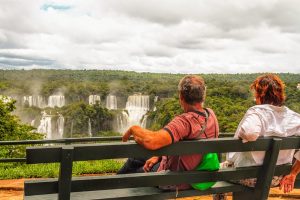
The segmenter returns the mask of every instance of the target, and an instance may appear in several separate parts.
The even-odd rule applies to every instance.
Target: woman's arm
[[[242,127],[241,129],[238,136],[241,140],[242,138],[242,142],[245,143],[251,141],[256,141],[259,136],[259,133],[246,133]]]
[[[298,160],[296,160],[296,161],[293,165],[291,172],[282,179],[280,183],[280,187],[278,188],[283,189],[284,189],[284,193],[286,193],[291,192],[294,188],[295,181],[297,176],[300,172],[300,161]]]
[[[254,113],[246,113],[244,117],[240,123],[237,131],[235,135],[236,136],[241,139],[242,139],[243,143],[251,141],[256,141],[257,139],[260,135],[262,131],[262,123],[258,115]]]

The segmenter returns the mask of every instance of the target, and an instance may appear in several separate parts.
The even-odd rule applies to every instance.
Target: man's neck
[[[203,112],[204,112],[204,110],[202,106],[202,103],[195,103],[194,105],[186,104],[184,107],[184,112],[198,111]]]

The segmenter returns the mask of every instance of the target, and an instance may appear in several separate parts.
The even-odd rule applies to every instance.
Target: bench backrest
[[[291,137],[287,138],[259,138],[256,142],[243,143],[239,140],[230,138],[219,139],[199,140],[183,141],[155,151],[147,150],[134,142],[122,143],[92,144],[70,145],[66,146],[30,147],[26,149],[27,164],[60,162],[60,170],[59,179],[47,180],[38,183],[34,182],[25,184],[25,195],[32,195],[48,193],[59,193],[59,199],[70,199],[70,192],[100,190],[118,188],[126,188],[175,184],[184,183],[190,183],[212,181],[223,181],[235,179],[237,180],[257,177],[258,179],[255,190],[255,199],[263,199],[267,197],[270,185],[273,175],[287,174],[290,170],[290,165],[276,166],[279,151],[285,149],[298,149],[300,146],[300,137]],[[248,151],[266,151],[266,154],[263,166],[257,167],[247,167],[243,168],[222,170],[215,172],[198,171],[159,173],[131,174],[123,175],[114,175],[89,178],[81,177],[72,178],[72,162],[77,161],[96,160],[116,158],[139,157],[145,157],[165,155],[184,155],[200,153],[203,154],[211,152],[219,153],[234,152],[245,152]]]

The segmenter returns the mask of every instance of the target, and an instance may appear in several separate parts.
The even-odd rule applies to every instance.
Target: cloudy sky
[[[11,69],[53,68],[58,69],[114,69],[156,72],[179,73],[241,73],[264,72],[285,72],[300,73],[300,0],[230,0],[226,1],[214,0],[89,0],[66,0],[62,1],[32,0],[0,0],[0,68]]]

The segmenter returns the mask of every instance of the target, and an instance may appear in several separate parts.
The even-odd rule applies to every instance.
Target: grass
[[[0,163],[0,179],[7,179],[30,178],[49,178],[58,177],[59,169],[59,163],[43,164],[34,164],[12,163]],[[117,171],[123,165],[124,161],[114,160],[101,160],[97,161],[83,161],[73,162],[73,175],[92,174],[112,173]]]

